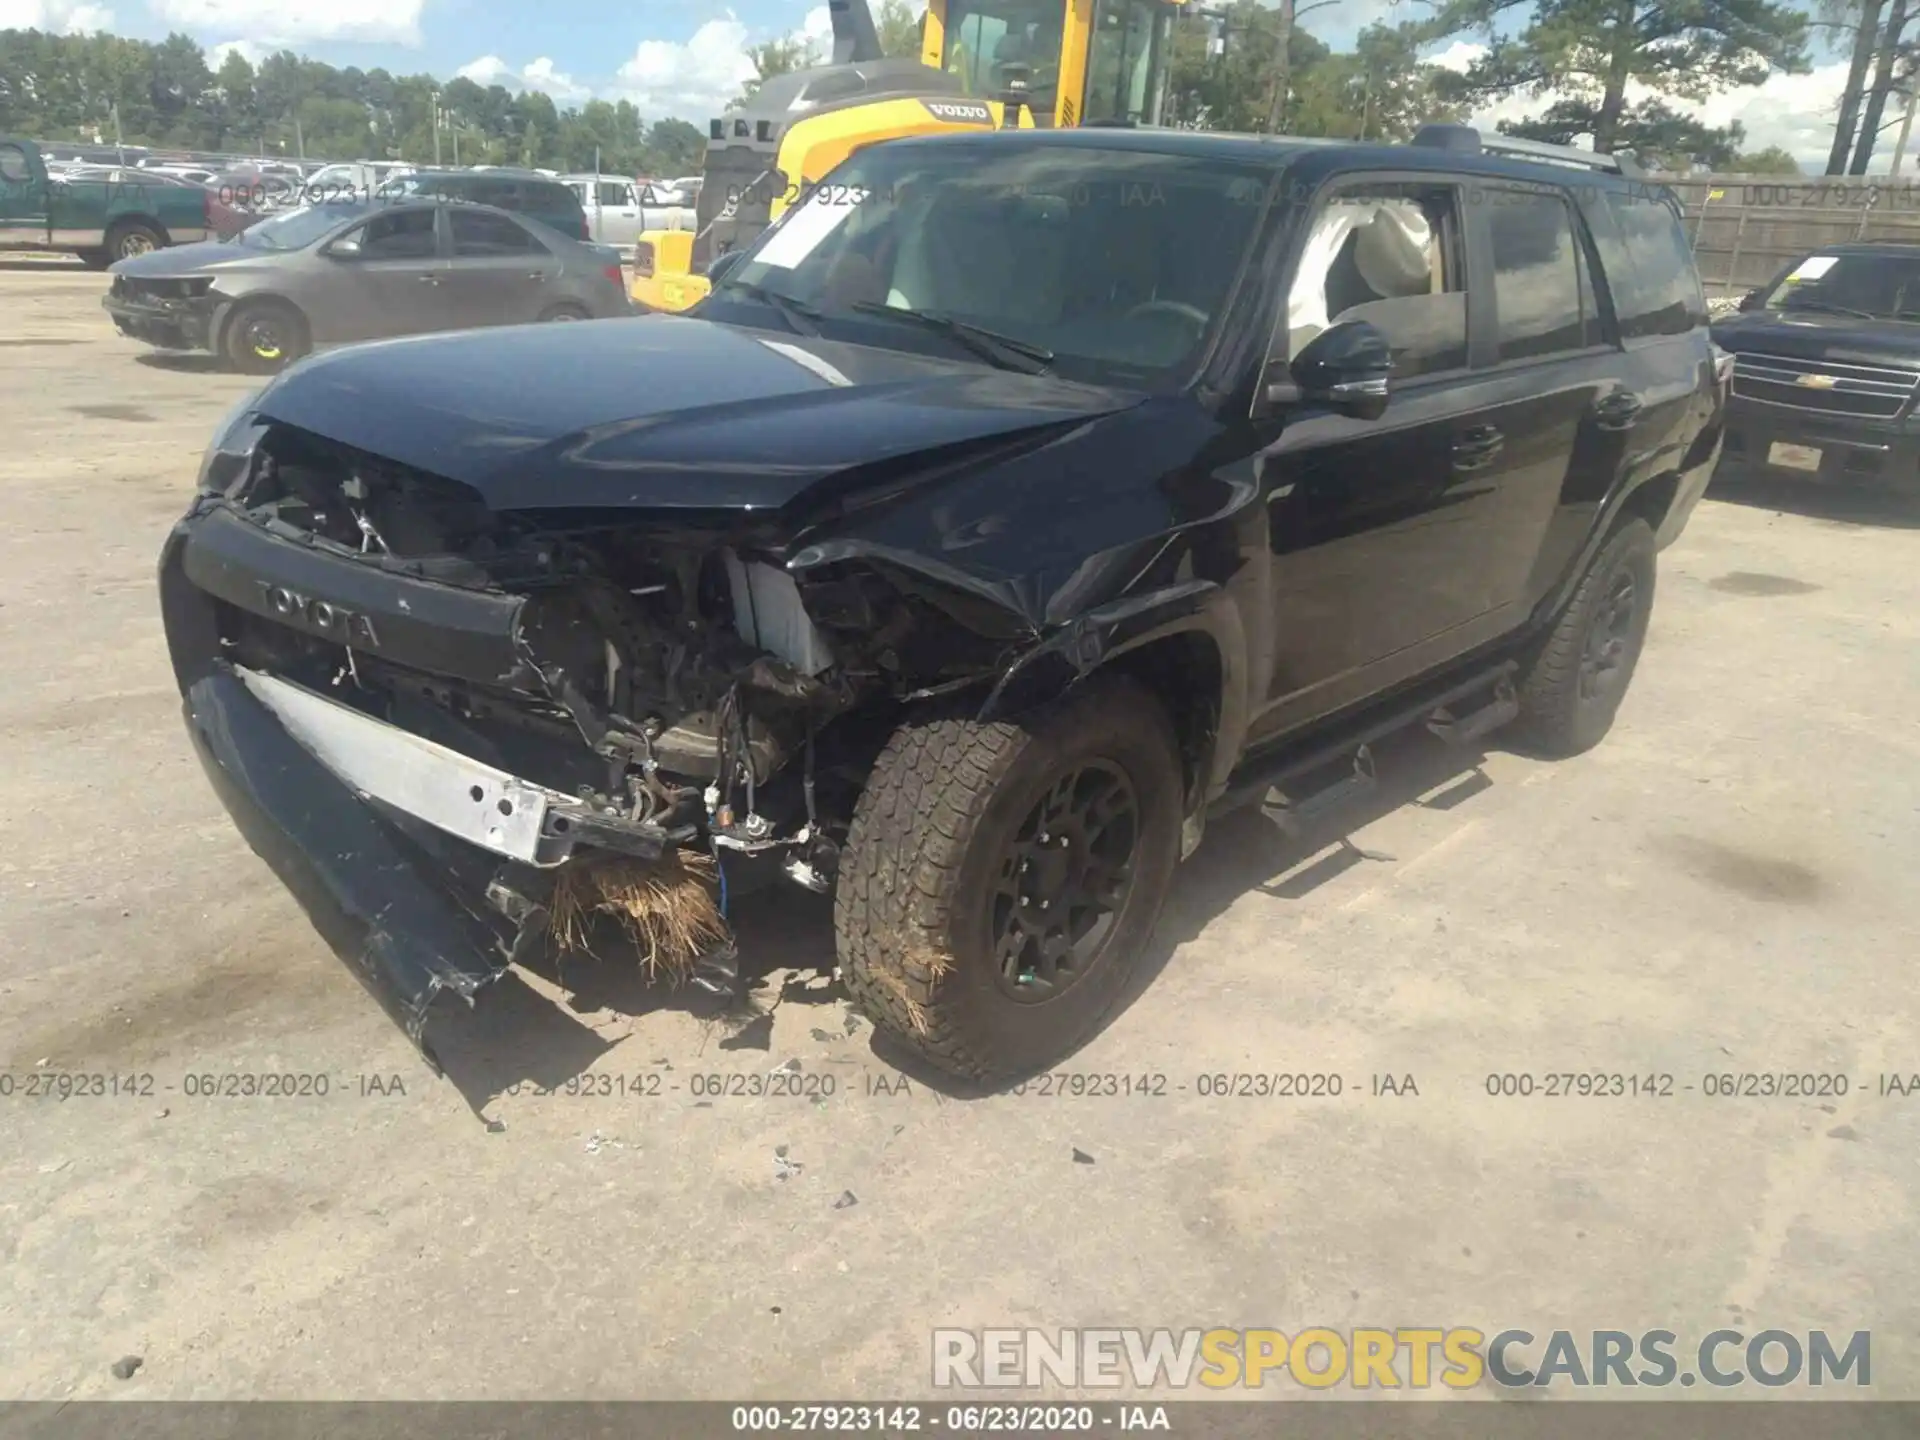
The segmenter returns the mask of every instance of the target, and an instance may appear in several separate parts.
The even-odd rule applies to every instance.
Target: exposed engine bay
[[[472,799],[531,795],[542,803],[542,835],[516,852],[501,822],[453,828],[457,836],[552,872],[588,852],[650,862],[692,851],[725,889],[727,865],[762,875],[770,868],[817,892],[830,888],[852,808],[869,766],[907,701],[992,680],[1016,639],[967,627],[953,612],[965,598],[941,596],[921,579],[865,563],[825,567],[798,580],[780,565],[779,539],[729,516],[668,526],[627,513],[495,514],[467,487],[281,426],[272,428],[215,504],[230,512],[187,560],[197,584],[220,599],[222,652],[301,739],[364,795],[376,782],[462,757],[489,769],[473,772]],[[305,587],[288,545],[277,546],[271,567],[237,558],[230,572],[215,568],[224,531],[237,557],[262,534],[297,545],[331,582]],[[379,754],[391,741],[299,696],[303,692],[405,732],[439,750]],[[435,796],[410,812],[449,829]],[[493,896],[504,910],[546,907],[545,900]],[[355,605],[341,576],[374,601]]]

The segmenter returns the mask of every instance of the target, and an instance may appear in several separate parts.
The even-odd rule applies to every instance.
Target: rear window
[[[1656,193],[1639,188],[1590,197],[1583,203],[1599,250],[1623,339],[1685,334],[1707,323],[1706,302],[1691,249],[1675,209]]]

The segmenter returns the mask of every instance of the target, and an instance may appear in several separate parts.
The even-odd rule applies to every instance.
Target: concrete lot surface
[[[1589,757],[1557,765],[1406,740],[1383,755],[1383,797],[1353,818],[1352,848],[1288,842],[1255,814],[1219,825],[1183,872],[1159,937],[1155,980],[1049,1093],[964,1096],[897,1072],[832,988],[828,908],[798,893],[767,896],[742,916],[742,951],[775,970],[756,1026],[717,1019],[609,964],[510,978],[463,1024],[441,1028],[450,1078],[434,1079],[235,833],[190,756],[156,613],[153,564],[213,426],[250,383],[116,338],[98,306],[102,277],[59,264],[0,264],[1,478],[8,522],[0,536],[0,813],[0,1311],[0,1395],[34,1398],[872,1397],[929,1394],[932,1326],[1429,1326],[1678,1332],[1871,1329],[1875,1396],[1920,1398],[1920,1099],[1881,1095],[1882,1076],[1920,1073],[1913,963],[1920,954],[1920,528],[1858,507],[1782,494],[1705,505],[1663,563],[1649,649],[1614,735]],[[1665,1097],[1492,1097],[1490,1074],[1672,1076]],[[1709,1078],[1747,1072],[1840,1077],[1818,1098],[1709,1097]],[[1309,1099],[1202,1094],[1234,1073],[1337,1076],[1341,1094]],[[222,1076],[324,1076],[326,1096],[226,1096]],[[115,1077],[135,1094],[45,1097],[54,1075]],[[791,1095],[743,1094],[783,1065]]]

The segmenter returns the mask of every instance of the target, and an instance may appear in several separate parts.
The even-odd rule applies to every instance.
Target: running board
[[[1352,771],[1349,775],[1297,800],[1290,800],[1276,788],[1270,789],[1261,806],[1262,814],[1295,840],[1303,838],[1315,823],[1332,813],[1373,793],[1377,788],[1377,778],[1371,748],[1362,743],[1354,753]]]
[[[1496,684],[1492,698],[1477,710],[1456,717],[1450,706],[1440,706],[1427,721],[1426,728],[1445,743],[1455,746],[1466,746],[1509,724],[1520,715],[1520,706],[1510,676],[1503,676]]]
[[[1279,809],[1300,825],[1370,791],[1373,785],[1372,745],[1398,732],[1423,724],[1449,742],[1463,745],[1494,730],[1518,714],[1513,691],[1514,663],[1505,661],[1438,690],[1431,690],[1370,721],[1363,719],[1337,740],[1308,748],[1274,752],[1272,758],[1254,762],[1208,810],[1216,816],[1249,804],[1260,803],[1264,812]],[[1345,763],[1352,766],[1352,774],[1294,804],[1275,803],[1274,791],[1284,792],[1288,783]],[[1491,692],[1492,700],[1458,718],[1450,707],[1475,700]]]

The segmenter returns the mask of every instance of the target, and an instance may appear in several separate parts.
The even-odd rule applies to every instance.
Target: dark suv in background
[[[303,361],[223,426],[160,564],[163,615],[194,744],[237,824],[416,1041],[439,992],[473,997],[508,965],[603,910],[627,922],[652,966],[736,984],[724,906],[754,874],[834,893],[838,968],[851,995],[898,1045],[952,1074],[990,1082],[1057,1063],[1122,1001],[1173,879],[1212,815],[1249,802],[1296,830],[1373,785],[1373,741],[1412,725],[1468,745],[1506,725],[1544,754],[1573,755],[1606,735],[1641,656],[1660,549],[1684,527],[1717,458],[1722,400],[1702,293],[1672,200],[1605,158],[1434,127],[1403,148],[1124,128],[1005,131],[900,140],[863,149],[749,247],[690,315],[401,341]]]
[[[591,243],[592,238],[582,201],[570,186],[536,172],[501,169],[477,170],[421,170],[394,177],[374,192],[380,199],[423,198],[470,202],[523,214],[560,232],[567,238]]]
[[[1895,242],[1836,245],[1801,257],[1742,300],[1739,313],[1713,326],[1714,339],[1734,357],[1727,439],[1720,477],[1727,482],[1757,477],[1878,489],[1920,498],[1920,421],[1914,404],[1920,393],[1920,247]]]

